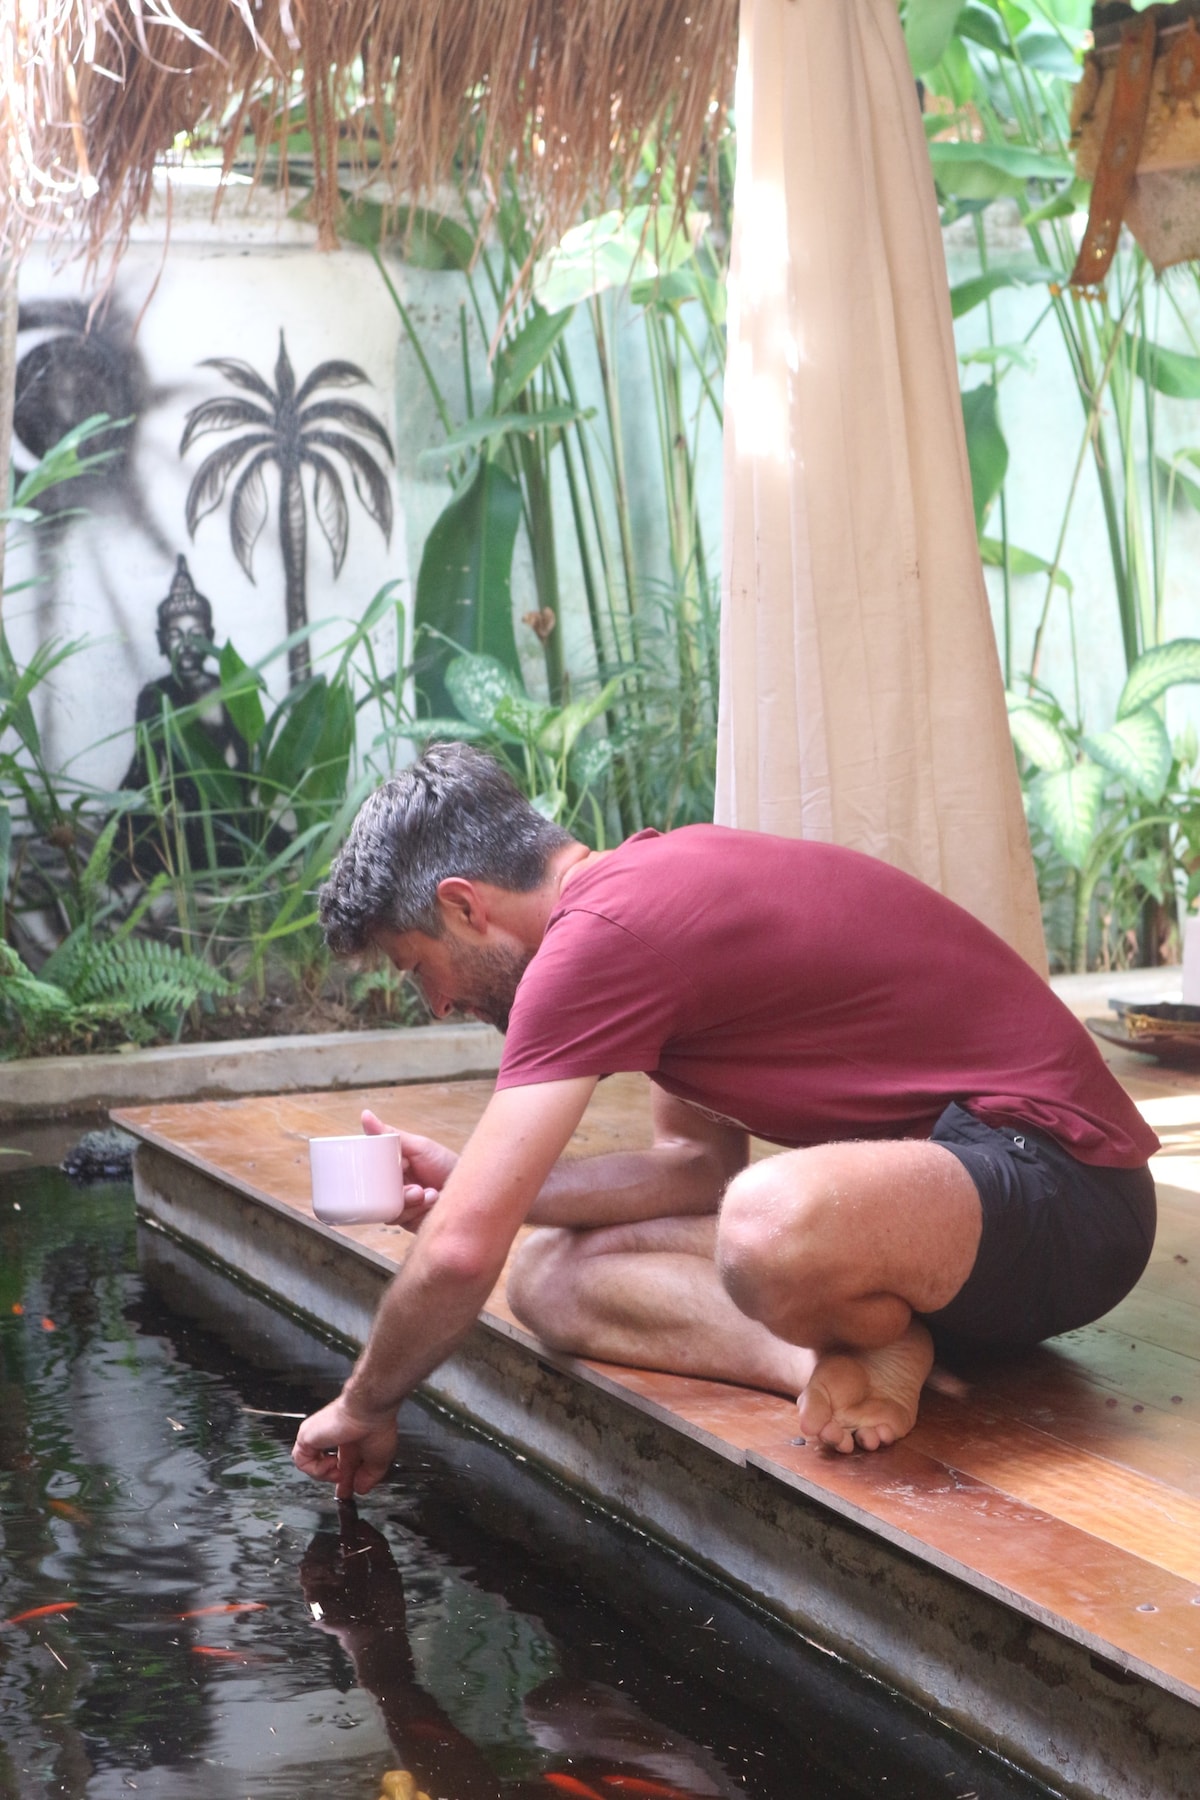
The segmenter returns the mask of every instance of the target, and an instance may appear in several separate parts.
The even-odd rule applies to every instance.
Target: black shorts
[[[930,1137],[960,1159],[979,1192],[984,1220],[976,1261],[964,1286],[946,1307],[923,1316],[940,1350],[1025,1347],[1093,1321],[1115,1306],[1132,1288],[1150,1260],[1157,1214],[1154,1182],[1148,1168],[1126,1169],[1094,1167],[1079,1162],[1045,1133],[1023,1126],[992,1127],[953,1102],[940,1117]]]

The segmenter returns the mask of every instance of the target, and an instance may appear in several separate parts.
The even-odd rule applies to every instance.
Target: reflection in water
[[[551,1548],[550,1507],[569,1508],[494,1450],[409,1406],[395,1478],[356,1515],[296,1474],[288,1454],[296,1417],[340,1388],[348,1361],[155,1234],[138,1235],[128,1187],[71,1191],[60,1177],[29,1172],[0,1178],[0,1800],[320,1800],[726,1800],[843,1800],[882,1793],[903,1800],[976,1793],[980,1800],[1027,1800],[1039,1790],[907,1715],[895,1729],[877,1699],[868,1729],[834,1713],[833,1674],[787,1681],[789,1730],[732,1698],[729,1641],[712,1630],[712,1598],[671,1600],[669,1662],[587,1591]],[[506,1468],[513,1488],[490,1488],[475,1472],[486,1457]]]
[[[694,1746],[652,1722],[626,1696],[604,1684],[554,1676],[527,1693],[520,1703],[532,1739],[551,1755],[539,1781],[502,1782],[471,1739],[463,1734],[419,1681],[407,1635],[404,1584],[386,1538],[348,1503],[340,1508],[340,1533],[317,1533],[300,1563],[300,1576],[306,1602],[319,1626],[336,1638],[352,1662],[358,1683],[375,1697],[395,1751],[419,1790],[463,1800],[501,1800],[517,1794],[592,1794],[660,1796],[665,1800],[733,1795],[735,1790]]]

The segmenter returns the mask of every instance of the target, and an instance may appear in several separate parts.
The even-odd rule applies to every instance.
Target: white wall
[[[267,472],[271,512],[255,548],[251,584],[230,546],[228,500],[199,523],[193,543],[184,525],[186,492],[201,461],[229,435],[202,436],[182,460],[178,447],[187,412],[206,397],[238,392],[217,370],[197,366],[207,357],[239,358],[272,382],[282,328],[298,381],[319,361],[336,357],[360,364],[372,384],[323,392],[365,404],[394,436],[393,389],[397,336],[395,311],[365,252],[318,253],[311,230],[286,219],[270,195],[248,203],[235,191],[212,224],[210,194],[183,187],[175,192],[168,233],[162,211],[136,234],[117,271],[110,298],[129,321],[152,390],[138,423],[132,465],[138,499],[98,502],[65,529],[57,572],[50,573],[30,541],[13,543],[5,581],[41,576],[37,587],[7,597],[4,621],[14,653],[21,663],[46,639],[87,636],[87,645],[56,676],[53,696],[38,694],[49,762],[69,764],[99,788],[118,782],[131,755],[134,708],[139,687],[167,671],[155,642],[156,608],[170,585],[177,553],[185,553],[194,582],[212,603],[216,642],[230,638],[247,662],[264,656],[285,637],[284,586],[278,536],[276,479]],[[396,518],[390,544],[360,505],[346,476],[350,524],[345,564],[334,582],[330,550],[309,509],[308,602],[310,620],[331,620],[313,640],[316,655],[343,635],[345,619],[357,619],[382,583],[397,579],[406,595],[410,575],[404,497],[394,479]],[[44,251],[34,250],[20,268],[21,301],[96,294],[80,263],[56,269]],[[287,691],[286,665],[277,661],[265,674],[276,700]],[[384,667],[395,664],[394,634],[384,630],[377,647]],[[21,335],[19,355],[26,349],[41,334]]]

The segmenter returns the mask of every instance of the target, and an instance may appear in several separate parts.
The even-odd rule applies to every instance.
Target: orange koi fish
[[[235,1661],[239,1663],[246,1664],[256,1659],[244,1651],[228,1647],[220,1647],[201,1645],[190,1645],[191,1653],[211,1658]]]
[[[557,1772],[548,1772],[543,1775],[543,1780],[558,1791],[576,1797],[576,1800],[604,1800],[603,1796],[595,1788],[568,1774]]]
[[[646,1800],[689,1800],[685,1789],[661,1780],[633,1775],[612,1774],[600,1777],[605,1786],[622,1793],[646,1797]]]
[[[49,1509],[69,1521],[81,1525],[90,1525],[92,1521],[89,1515],[69,1501],[58,1499],[50,1499],[47,1503]]]
[[[176,1615],[179,1620],[184,1621],[207,1616],[228,1615],[267,1609],[267,1604],[258,1602],[233,1602],[235,1603],[215,1604],[182,1612]]]
[[[41,1326],[44,1331],[51,1332],[56,1331],[57,1327],[54,1321],[47,1316],[44,1316],[41,1321]]]
[[[3,1622],[6,1625],[15,1625],[73,1610],[79,1603],[67,1601],[39,1606],[16,1615]]]

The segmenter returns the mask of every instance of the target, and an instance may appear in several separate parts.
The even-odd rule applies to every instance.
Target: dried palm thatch
[[[455,169],[464,144],[477,145],[474,175],[486,194],[498,192],[503,172],[513,165],[538,216],[549,226],[565,223],[589,194],[628,179],[648,142],[669,146],[684,191],[695,178],[714,113],[729,96],[735,51],[736,0],[176,0],[6,0],[0,10],[0,255],[18,252],[33,230],[65,230],[94,254],[114,252],[150,199],[154,165],[183,134],[204,127],[223,148],[227,171],[251,131],[261,159],[286,148],[291,109],[302,101],[312,141],[314,214],[326,246],[336,239],[339,174],[349,164],[388,175],[397,192],[426,192]]]

